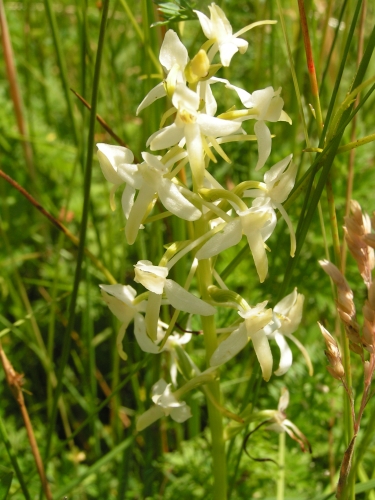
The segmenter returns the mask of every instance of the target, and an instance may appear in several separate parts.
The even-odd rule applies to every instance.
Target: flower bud
[[[210,62],[208,58],[207,54],[202,48],[187,65],[185,70],[185,74],[186,78],[189,83],[197,83],[200,79],[205,78],[208,74],[210,66]]]

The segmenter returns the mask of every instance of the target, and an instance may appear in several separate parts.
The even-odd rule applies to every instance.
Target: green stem
[[[214,480],[213,491],[213,500],[227,500],[227,469],[224,437],[223,432],[223,422],[221,413],[208,398],[207,403],[212,443],[213,473]],[[205,343],[207,364],[209,367],[209,361],[218,344],[217,339],[215,320],[214,316],[201,317]],[[197,275],[201,294],[203,300],[210,300],[208,288],[212,283],[212,273],[210,260],[206,259],[199,261]],[[196,238],[202,236],[209,231],[208,223],[202,218],[195,222],[195,233]],[[220,384],[217,380],[208,384],[208,388],[214,399],[221,405],[221,395]]]
[[[279,459],[278,457],[279,469],[277,479],[277,500],[284,500],[285,486],[285,448],[286,450],[285,443],[286,433],[282,431],[279,435]]]

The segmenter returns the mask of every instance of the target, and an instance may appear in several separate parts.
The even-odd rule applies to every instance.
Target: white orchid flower
[[[259,413],[266,413],[272,417],[271,425],[267,425],[266,430],[274,431],[278,433],[286,432],[288,435],[300,445],[302,451],[306,451],[308,450],[311,454],[311,447],[309,442],[306,437],[293,422],[286,418],[286,414],[285,411],[289,404],[289,392],[286,388],[282,388],[281,395],[279,400],[278,407],[277,411],[267,410]]]
[[[149,409],[138,418],[136,426],[137,430],[140,431],[144,429],[159,419],[164,416],[169,416],[178,423],[182,423],[192,416],[190,407],[183,401],[178,401],[171,391],[171,384],[167,384],[162,378],[152,387],[152,399],[155,405]]]
[[[116,344],[121,358],[125,360],[127,359],[127,354],[123,351],[122,342],[127,328],[133,319],[135,322],[135,329],[137,328],[137,324],[143,320],[143,317],[140,313],[146,310],[145,300],[137,304],[133,304],[136,297],[136,291],[131,286],[118,284],[110,285],[100,284],[102,297],[111,311],[119,320],[122,324],[117,335]]]
[[[246,320],[220,344],[212,356],[210,362],[210,366],[218,366],[231,359],[246,346],[247,342],[251,339],[262,370],[263,378],[267,381],[271,378],[273,359],[268,340],[275,340],[280,350],[280,360],[278,369],[274,373],[278,376],[285,374],[292,364],[292,353],[284,337],[291,339],[299,348],[306,360],[311,376],[313,371],[310,359],[305,347],[291,334],[296,331],[301,321],[304,296],[295,290],[283,299],[273,309],[265,309],[267,302],[263,302],[248,310],[240,310],[238,314]]]
[[[171,125],[163,128],[151,135],[147,143],[151,150],[159,150],[171,147],[185,139],[190,164],[195,182],[199,186],[203,186],[204,168],[204,152],[202,136],[220,137],[230,135],[240,128],[241,124],[233,121],[220,119],[198,111],[200,106],[200,100],[199,95],[182,84],[178,84],[172,98],[172,102],[177,111],[175,122]]]
[[[272,144],[271,133],[265,122],[268,121],[270,122],[285,121],[291,124],[292,122],[290,118],[283,110],[284,100],[280,97],[281,87],[275,91],[272,86],[260,90],[254,91],[252,94],[227,82],[226,87],[235,91],[238,95],[243,105],[252,111],[243,116],[241,111],[233,113],[240,113],[238,120],[242,122],[251,119],[256,119],[254,130],[258,143],[258,160],[255,170],[261,169],[264,165],[270,154]]]
[[[167,95],[172,96],[177,83],[185,83],[186,81],[184,71],[189,60],[187,50],[180,40],[177,34],[172,30],[168,30],[163,41],[160,52],[159,60],[167,73],[166,79],[151,90],[142,101],[137,110],[137,115],[145,108],[154,102],[158,99]]]
[[[243,193],[243,197],[269,198],[273,208],[277,208],[286,222],[290,231],[291,241],[291,255],[294,256],[296,246],[296,242],[294,230],[291,221],[282,204],[288,197],[294,185],[297,172],[297,164],[291,162],[293,155],[291,154],[274,165],[264,176],[264,183],[259,183],[259,188],[255,189],[247,190]]]
[[[280,360],[278,369],[274,373],[278,376],[285,374],[291,366],[293,359],[292,352],[285,339],[286,337],[293,341],[298,347],[305,358],[309,371],[310,375],[312,375],[313,370],[310,358],[305,348],[292,334],[296,331],[300,324],[302,317],[304,298],[302,294],[297,293],[296,287],[293,292],[282,299],[273,309],[273,324],[265,327],[265,332],[268,338],[275,340],[280,350]]]
[[[229,66],[231,60],[234,54],[239,51],[241,54],[245,53],[248,47],[248,43],[245,39],[238,38],[238,34],[233,34],[232,27],[221,8],[214,3],[209,6],[210,14],[210,20],[206,15],[201,12],[196,10],[194,11],[197,15],[203,31],[208,40],[212,41],[214,44],[209,54],[211,60],[218,50],[219,50],[221,62],[224,66]]]
[[[135,201],[132,205],[128,214],[128,221],[125,228],[125,233],[128,244],[132,245],[135,241],[142,221],[150,205],[157,195],[165,208],[178,217],[185,220],[192,221],[199,219],[202,212],[189,202],[181,193],[177,185],[164,176],[169,172],[171,165],[184,158],[188,154],[181,149],[181,152],[172,157],[170,161],[165,164],[162,163],[160,155],[157,157],[149,153],[143,152],[142,155],[144,162],[138,166],[138,173],[141,177],[137,182],[138,195]],[[119,173],[120,177],[124,172],[124,178],[128,183],[128,173],[127,169],[119,167]]]
[[[147,303],[145,320],[147,333],[152,341],[157,340],[157,328],[163,292],[165,294],[169,304],[176,309],[193,314],[198,314],[202,316],[209,316],[215,314],[215,308],[206,302],[198,298],[186,290],[177,283],[167,277],[169,271],[167,267],[152,265],[152,261],[142,260],[135,265],[135,281],[141,284],[150,291],[149,298]]]
[[[221,342],[209,361],[211,366],[218,366],[233,358],[236,354],[242,350],[250,340],[252,340],[255,352],[261,367],[263,377],[267,382],[270,378],[272,373],[272,362],[273,364],[272,354],[264,328],[273,321],[272,309],[266,309],[267,300],[249,309],[239,311],[239,314],[244,320],[237,329],[232,332],[228,338]]]
[[[226,225],[222,231],[216,234],[203,245],[196,255],[197,259],[206,259],[216,255],[229,248],[238,244],[244,234],[246,236],[253,256],[260,282],[264,281],[268,272],[268,262],[264,243],[271,235],[276,225],[277,220],[276,215],[269,198],[261,198],[254,200],[252,207],[245,210],[237,210],[237,217]]]
[[[141,183],[141,177],[138,171],[138,166],[133,164],[134,159],[134,155],[128,148],[120,146],[98,143],[97,146],[98,149],[97,154],[102,172],[107,181],[114,185],[110,193],[110,205],[113,211],[115,208],[114,195],[118,187],[126,182],[126,187],[123,193],[122,200],[122,205],[125,216],[129,213],[135,194],[135,189],[140,187]]]

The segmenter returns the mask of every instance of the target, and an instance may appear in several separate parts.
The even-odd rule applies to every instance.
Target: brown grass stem
[[[29,136],[24,117],[22,99],[18,83],[17,72],[13,52],[11,40],[4,7],[3,0],[0,0],[0,17],[1,39],[4,55],[5,66],[10,88],[10,92],[13,105],[18,129],[20,134],[25,140],[21,141],[26,163],[30,176],[33,181],[35,180],[35,171],[33,161],[33,154],[30,142],[25,138]]]
[[[7,357],[0,343],[0,355],[1,361],[5,374],[7,382],[15,398],[20,410],[23,419],[30,445],[41,481],[44,493],[47,499],[48,500],[52,500],[52,494],[49,487],[43,464],[29,415],[25,403],[22,390],[23,375],[16,372]]]

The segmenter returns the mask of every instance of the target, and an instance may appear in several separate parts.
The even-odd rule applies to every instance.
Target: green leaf
[[[0,500],[6,500],[8,495],[9,490],[13,479],[14,472],[10,469],[7,468],[0,465]]]

